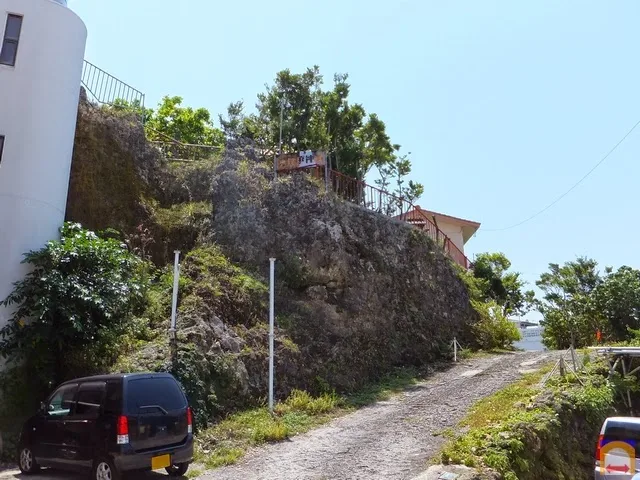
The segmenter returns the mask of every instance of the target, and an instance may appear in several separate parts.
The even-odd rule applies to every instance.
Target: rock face
[[[269,256],[277,259],[277,280],[279,287],[277,298],[278,325],[299,347],[303,363],[300,367],[306,388],[312,389],[318,381],[343,389],[352,388],[397,365],[424,365],[443,355],[454,336],[464,338],[475,317],[465,287],[458,278],[450,262],[428,238],[409,225],[369,211],[325,193],[323,187],[303,174],[283,178],[274,186],[264,165],[235,159],[231,156],[220,164],[214,176],[213,199],[214,209],[213,236],[233,261],[266,274]]]
[[[276,384],[278,397],[286,396],[293,387],[312,391],[352,389],[385,373],[397,366],[422,366],[451,354],[450,344],[454,336],[470,343],[469,328],[476,319],[464,284],[459,280],[451,263],[425,235],[405,224],[363,209],[325,192],[322,185],[304,174],[282,177],[274,186],[270,167],[257,161],[245,147],[228,148],[225,156],[191,163],[169,162],[147,142],[136,117],[81,102],[66,218],[97,230],[115,228],[123,232],[135,251],[151,258],[160,267],[171,263],[174,248],[183,251],[185,287],[180,292],[179,347],[173,360],[166,339],[165,323],[169,317],[170,289],[159,294],[163,301],[148,316],[157,336],[126,356],[122,369],[173,369],[200,407],[201,420],[263,398],[267,391],[268,299],[267,287],[269,256],[277,259],[277,289]]]

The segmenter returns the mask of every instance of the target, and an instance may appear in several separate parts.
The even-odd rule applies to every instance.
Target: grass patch
[[[274,416],[270,415],[268,409],[263,407],[233,414],[216,425],[198,434],[196,448],[196,460],[209,468],[213,468],[234,463],[241,458],[249,447],[266,443],[285,440],[291,436],[305,432],[333,418],[341,412],[337,395],[327,394],[314,398],[305,392],[294,391],[288,399],[274,406]]]
[[[525,375],[517,382],[476,403],[468,414],[456,427],[465,433],[456,436],[452,430],[439,432],[450,439],[435,462],[465,465],[469,467],[489,467],[499,472],[505,480],[536,480],[540,478],[587,478],[588,470],[576,474],[586,466],[591,469],[591,461],[584,463],[582,458],[590,458],[595,440],[593,436],[602,421],[611,411],[613,404],[613,391],[601,373],[585,371],[581,374],[584,385],[578,382],[574,376],[554,377],[545,386],[540,381],[552,368],[553,364],[548,364],[536,372]]]
[[[552,369],[554,365],[547,365],[537,372],[526,374],[518,381],[495,393],[476,402],[465,418],[459,422],[458,427],[468,432],[464,435],[456,438],[451,430],[447,431],[445,435],[453,439],[444,448],[441,453],[441,461],[446,464],[459,464],[471,467],[478,466],[479,460],[477,455],[484,442],[489,440],[489,435],[493,433],[493,429],[501,429],[502,424],[513,418],[520,417],[521,412],[525,412],[526,407],[542,390],[541,381],[545,374]]]
[[[540,383],[543,376],[553,368],[553,365],[547,365],[536,372],[527,374],[517,382],[497,392],[491,396],[482,399],[475,404],[469,414],[460,422],[459,426],[474,429],[483,428],[500,422],[510,416],[513,412],[524,409],[529,402],[542,390]]]
[[[283,414],[299,412],[306,413],[312,415],[316,415],[330,412],[336,409],[340,404],[340,398],[335,394],[324,394],[319,397],[315,398],[305,391],[294,390],[286,401],[278,405],[275,410],[277,414]]]
[[[195,458],[197,462],[210,469],[235,463],[243,457],[248,448],[270,442],[281,441],[293,436],[307,431],[339,416],[350,412],[357,408],[386,399],[418,382],[418,372],[413,369],[400,369],[386,376],[379,382],[368,386],[359,393],[342,398],[334,393],[327,393],[314,397],[304,391],[294,390],[288,398],[274,406],[274,416],[270,415],[266,406],[233,414],[212,427],[197,435]]]

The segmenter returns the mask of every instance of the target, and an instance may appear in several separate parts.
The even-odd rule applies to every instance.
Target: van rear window
[[[168,411],[172,411],[182,409],[186,407],[187,403],[183,393],[176,381],[171,378],[164,377],[162,378],[150,378],[132,379],[127,382],[127,408],[130,413],[138,413],[142,410],[146,413],[152,413],[163,410]]]
[[[603,445],[613,441],[619,441],[627,443],[636,449],[636,452],[640,453],[640,423],[612,421],[608,421],[604,433]]]

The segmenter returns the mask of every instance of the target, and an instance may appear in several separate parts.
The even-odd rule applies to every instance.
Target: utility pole
[[[282,146],[283,124],[283,112],[285,104],[285,97],[283,96],[280,101],[280,114],[279,137],[279,147],[277,156],[274,160],[274,179],[277,180],[277,175],[278,161],[281,156],[282,152]]]

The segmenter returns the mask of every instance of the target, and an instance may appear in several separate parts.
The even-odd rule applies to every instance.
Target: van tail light
[[[193,432],[193,420],[192,411],[190,407],[188,407],[187,410],[187,420],[188,434],[192,434]]]
[[[602,444],[604,439],[604,435],[599,435],[597,445],[596,444],[595,460],[599,462],[601,459],[601,452]]]
[[[125,445],[129,443],[129,431],[128,418],[125,416],[119,416],[117,420],[117,425],[116,429],[117,435],[117,445]]]

